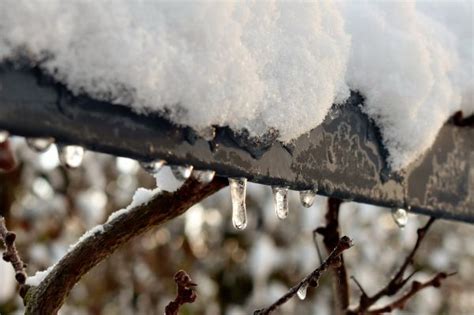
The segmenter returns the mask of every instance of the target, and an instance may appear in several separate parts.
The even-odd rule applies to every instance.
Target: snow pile
[[[381,128],[385,143],[391,155],[390,161],[395,168],[403,168],[432,145],[440,128],[453,113],[461,108],[461,95],[465,90],[463,110],[468,114],[474,112],[474,100],[469,95],[474,89],[473,77],[472,2],[420,2],[423,10],[417,9],[418,3],[405,1],[389,2],[361,1],[346,1],[342,7],[347,29],[351,33],[352,43],[351,54],[347,72],[347,81],[351,89],[362,91],[366,99],[365,111],[374,119]],[[445,20],[433,17],[443,14],[448,7],[453,10]],[[450,25],[457,25],[458,30]],[[467,47],[470,52],[463,50]]]
[[[472,2],[465,1],[407,3],[403,2],[326,1],[314,2],[193,2],[109,1],[75,0],[71,1],[3,0],[0,4],[0,59],[14,56],[20,51],[25,52],[76,93],[86,92],[94,97],[132,106],[137,112],[166,111],[175,123],[191,126],[199,131],[210,125],[227,125],[236,130],[245,128],[254,136],[262,135],[272,127],[280,132],[279,140],[287,142],[321,124],[333,103],[341,103],[348,95],[349,88],[356,89],[367,97],[366,112],[380,124],[395,169],[405,166],[432,144],[440,127],[451,114],[460,108],[469,113],[474,113],[472,53]]]

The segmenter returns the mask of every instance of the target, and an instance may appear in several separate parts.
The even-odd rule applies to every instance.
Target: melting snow
[[[170,118],[177,123],[191,126],[199,131],[211,125],[228,125],[237,130],[245,128],[253,135],[261,135],[271,128],[278,129],[281,141],[286,142],[312,129],[322,122],[333,103],[341,103],[348,95],[349,89],[359,90],[366,98],[365,111],[380,125],[393,168],[402,168],[424,152],[433,142],[440,127],[456,110],[463,109],[467,114],[474,113],[473,90],[473,5],[471,1],[375,1],[261,2],[160,2],[119,0],[115,1],[3,0],[0,4],[0,60],[14,56],[20,51],[27,54],[50,73],[76,93],[86,92],[94,97],[128,105],[142,113],[167,110]]]

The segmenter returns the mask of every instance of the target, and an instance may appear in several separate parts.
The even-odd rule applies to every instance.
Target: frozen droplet
[[[395,208],[393,209],[392,210],[392,216],[395,222],[399,228],[404,228],[406,225],[408,221],[408,214],[407,210],[400,208]]]
[[[200,182],[205,184],[210,183],[213,179],[215,175],[215,171],[209,170],[195,170],[192,172],[192,176]]]
[[[245,201],[246,197],[246,192],[247,178],[229,178],[229,182],[231,194],[232,204],[232,220],[234,227],[240,230],[244,229],[247,225],[247,220],[246,205]]]
[[[302,205],[307,208],[311,207],[314,203],[316,196],[317,190],[306,190],[304,191],[300,191],[300,200]]]
[[[306,298],[308,286],[308,283],[303,283],[303,285],[301,285],[297,291],[298,298],[301,300],[304,300]]]
[[[80,146],[72,145],[65,145],[67,146],[63,146],[59,147],[59,159],[62,165],[63,165],[70,168],[76,168],[80,166],[82,162],[84,155],[84,148]]]
[[[193,170],[193,166],[192,165],[180,166],[172,165],[171,168],[173,174],[177,180],[182,181],[183,181],[189,178],[190,177]]]
[[[4,130],[0,130],[0,143],[2,143],[6,141],[10,135],[10,133],[8,131]]]
[[[147,162],[140,162],[141,167],[146,171],[151,174],[153,175],[157,174],[166,163],[166,161],[164,160],[153,160],[155,161]]]
[[[27,138],[26,141],[28,146],[33,150],[41,153],[47,151],[49,148],[54,142],[54,138]]]
[[[273,194],[274,202],[275,213],[279,219],[285,219],[288,215],[289,210],[288,201],[288,187],[282,186],[272,186],[272,190]]]

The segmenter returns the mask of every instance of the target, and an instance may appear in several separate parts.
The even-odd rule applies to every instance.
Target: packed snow
[[[219,2],[100,1],[84,0],[78,1],[0,0],[0,60],[25,54],[76,93],[87,93],[94,97],[130,106],[138,112],[165,111],[174,122],[201,130],[211,125],[229,126],[236,130],[246,129],[255,137],[277,128],[281,142],[288,142],[321,124],[333,103],[343,103],[351,89],[360,91],[367,99],[363,109],[381,128],[383,137],[390,154],[390,163],[396,169],[405,167],[431,146],[441,126],[456,111],[462,109],[466,115],[474,113],[473,90],[473,5],[471,1],[337,1],[297,2],[259,1]]]

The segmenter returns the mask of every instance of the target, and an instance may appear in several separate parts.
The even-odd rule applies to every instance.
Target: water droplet
[[[10,133],[8,131],[4,130],[0,130],[0,143],[2,143],[6,141],[10,135]]]
[[[182,181],[183,181],[189,178],[190,177],[193,170],[193,166],[192,165],[180,166],[172,165],[171,168],[173,174],[177,180]]]
[[[272,190],[274,199],[274,204],[275,212],[278,218],[281,219],[285,219],[288,215],[289,210],[288,201],[288,187],[284,186],[272,186]]]
[[[405,209],[399,208],[396,208],[392,209],[392,217],[399,228],[404,228],[406,225],[408,221],[408,213]]]
[[[157,174],[166,163],[166,161],[164,160],[154,160],[156,161],[146,162],[140,162],[141,167],[146,171],[151,174],[153,175]]]
[[[308,286],[308,283],[304,283],[298,290],[297,293],[298,297],[300,300],[304,300],[306,298]]]
[[[27,138],[26,140],[28,147],[35,151],[42,153],[48,150],[50,146],[54,143],[54,138]]]
[[[64,146],[60,146],[59,149],[59,157],[61,164],[67,167],[72,168],[76,168],[80,166],[82,162],[84,155],[84,148],[80,146],[72,145],[68,145]]]
[[[307,208],[311,207],[314,203],[316,196],[317,190],[306,190],[304,191],[300,191],[300,200],[302,205]]]
[[[205,184],[210,183],[213,179],[215,175],[215,171],[209,170],[195,170],[192,172],[192,176],[200,182]]]
[[[244,229],[247,225],[247,218],[245,198],[246,198],[246,192],[247,178],[229,178],[229,182],[231,194],[232,204],[232,220],[234,227],[240,230]]]

